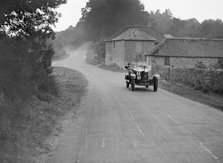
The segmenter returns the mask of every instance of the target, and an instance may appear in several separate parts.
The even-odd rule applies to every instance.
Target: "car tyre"
[[[131,83],[131,88],[133,92],[135,89],[135,82],[134,79]]]
[[[126,81],[126,87],[129,88],[129,83],[130,82]]]
[[[157,92],[158,88],[158,80],[155,76],[153,79],[154,87],[153,85],[154,92]]]

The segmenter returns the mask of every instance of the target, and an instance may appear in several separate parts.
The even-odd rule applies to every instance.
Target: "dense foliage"
[[[86,3],[86,7],[82,9],[82,16],[81,20],[84,24],[87,31],[88,35],[91,40],[98,40],[107,38],[115,34],[122,28],[126,25],[147,25],[149,20],[149,16],[148,12],[145,11],[144,8],[143,4],[138,0],[88,0],[90,1]]]
[[[87,40],[87,36],[85,28],[82,22],[80,22],[75,26],[77,27],[69,26],[66,30],[62,31],[56,33],[56,38],[55,40],[60,42],[64,45],[67,46],[71,45],[75,47],[77,47],[81,45],[81,44]]]
[[[149,12],[145,11],[142,3],[138,0],[89,0],[86,4],[85,8],[82,9],[82,17],[79,22],[83,23],[88,35],[91,40],[98,41],[109,38],[121,30],[124,26],[129,25],[149,25],[153,27],[159,31],[165,34],[170,34],[176,37],[200,37],[219,38],[223,38],[223,21],[218,19],[216,20],[205,20],[202,22],[197,21],[195,18],[184,20],[174,17],[170,10],[166,9],[163,13],[159,9],[155,12]]]
[[[51,59],[54,53],[52,48],[46,40],[54,38],[54,32],[51,27],[58,20],[59,14],[54,10],[60,5],[66,2],[66,0],[2,0],[0,8],[0,45],[1,49],[0,54],[0,93],[4,95],[5,98],[11,101],[15,100],[17,98],[29,97],[30,94],[38,94],[39,91],[50,92],[49,88],[54,84],[51,75]]]
[[[193,18],[186,20],[182,20],[173,16],[170,10],[166,9],[162,14],[159,9],[154,13],[155,12],[150,12],[151,23],[153,27],[163,33],[167,33],[172,35],[176,37],[199,37],[218,38],[223,38],[223,21],[218,19],[217,20],[213,20],[209,19],[210,20],[205,20],[201,23],[194,18]]]
[[[31,106],[26,107],[28,98],[31,102],[37,101],[30,98],[35,96],[42,100],[49,100],[49,93],[53,94],[57,94],[57,87],[54,79],[52,75],[51,59],[54,53],[53,49],[47,42],[54,37],[54,33],[51,27],[58,19],[59,15],[55,10],[59,5],[65,3],[67,0],[1,0],[0,9],[0,90],[0,142],[1,146],[0,151],[0,162],[34,162],[32,161],[19,161],[22,160],[26,160],[27,158],[20,155],[24,146],[29,146],[33,150],[35,145],[34,142],[40,143],[42,140],[36,137],[36,133],[33,128],[40,131],[36,126],[38,126],[39,122],[35,120],[43,121],[43,115],[40,120],[40,114],[35,113],[36,106],[40,105],[41,103]],[[33,130],[35,133],[30,134]],[[29,122],[32,124],[27,124]]]

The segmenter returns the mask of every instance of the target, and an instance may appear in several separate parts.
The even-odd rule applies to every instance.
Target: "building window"
[[[169,66],[170,66],[170,57],[164,57],[164,65]]]
[[[115,48],[115,40],[113,43],[113,48]]]
[[[218,58],[218,63],[217,64],[218,66],[217,67],[221,69],[223,69],[223,58]]]
[[[218,58],[218,63],[223,63],[223,58]]]

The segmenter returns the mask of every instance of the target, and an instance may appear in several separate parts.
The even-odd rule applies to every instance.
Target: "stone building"
[[[149,27],[126,27],[120,32],[112,39],[106,42],[106,43],[105,65],[110,65],[115,64],[119,66],[119,67],[123,67],[126,63],[131,62],[139,61],[143,61],[146,59],[145,58],[144,54],[149,50],[155,47],[155,46],[159,41],[163,39],[163,35],[154,29],[153,29]]]
[[[176,68],[180,67],[187,68],[194,68],[197,63],[199,62],[209,67],[210,67],[220,62],[222,62],[223,64],[223,40],[221,39],[215,39],[193,38],[166,38],[154,47],[146,52],[145,57],[147,63],[151,63],[157,65],[162,65],[171,66]]]

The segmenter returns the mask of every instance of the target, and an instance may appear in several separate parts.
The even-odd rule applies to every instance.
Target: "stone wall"
[[[156,72],[160,74],[161,78],[167,80],[176,82],[184,84],[195,88],[196,89],[201,90],[206,92],[210,91],[211,92],[223,93],[223,71],[199,69],[191,68],[173,68],[169,66],[157,65],[155,66],[153,66],[152,69],[153,73]]]
[[[105,61],[105,65],[110,65],[115,64],[121,67],[129,62],[133,62],[145,60],[145,56],[142,54],[146,51],[154,47],[154,42],[152,41],[109,41],[111,42],[106,42],[106,50]]]
[[[136,60],[136,46],[134,41],[126,41],[125,44],[125,61],[127,62],[131,62]]]
[[[153,65],[164,65],[164,57],[151,57],[152,66]]]
[[[109,65],[112,64],[113,61],[111,60],[113,59],[112,52],[112,42],[106,42],[106,48],[105,61],[105,65]]]
[[[134,62],[138,60],[143,60],[143,61],[145,60],[145,56],[142,54],[147,51],[148,51],[148,50],[153,48],[155,46],[154,41],[125,41],[125,60],[126,64],[128,62]]]
[[[125,41],[116,41],[115,43],[115,47],[113,44],[113,50],[112,48],[113,52],[113,63],[117,64],[119,67],[123,67],[124,63],[124,58],[125,60],[124,56],[125,52],[124,46],[125,48]]]
[[[197,63],[200,62],[201,62],[208,67],[213,67],[213,65],[217,64],[219,60],[219,58],[204,58],[198,57],[194,58],[190,57],[170,57],[154,56],[151,57],[149,56],[146,57],[150,57],[153,65],[165,65],[165,60],[165,58],[169,58],[169,65],[167,65],[165,66],[170,66],[176,68],[194,68]]]
[[[177,68],[195,68],[193,67],[197,64],[195,63],[201,62],[208,67],[212,67],[211,66],[218,63],[218,58],[188,58],[174,57],[170,57],[170,66]]]
[[[124,46],[125,48],[125,42],[123,41],[114,41],[110,42],[107,42],[106,45],[106,53],[105,64],[108,65],[116,64],[121,67],[123,67],[124,63],[124,56],[125,52],[123,51],[125,51]]]

